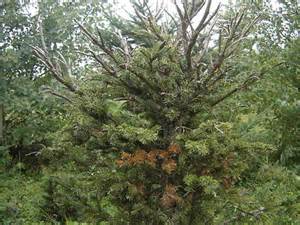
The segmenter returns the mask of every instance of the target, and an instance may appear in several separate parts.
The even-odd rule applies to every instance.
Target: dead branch
[[[38,19],[39,26],[42,45],[42,48],[37,47],[30,45],[33,51],[33,54],[51,71],[54,78],[59,82],[69,89],[72,93],[77,91],[77,87],[75,86],[71,80],[72,71],[71,68],[71,63],[66,60],[62,55],[62,54],[58,53],[58,57],[53,57],[52,59],[49,55],[49,53],[46,45],[44,36],[42,23],[40,19]],[[66,69],[67,73],[65,74],[61,66],[61,65]],[[68,80],[64,79],[67,78]]]
[[[215,75],[217,71],[219,71],[222,66],[223,65],[225,60],[231,56],[237,49],[238,48],[241,41],[244,40],[250,31],[250,30],[257,22],[259,18],[258,16],[254,19],[243,28],[241,32],[238,32],[238,30],[241,25],[242,20],[244,19],[245,12],[244,10],[239,13],[238,12],[230,22],[230,26],[226,28],[229,35],[227,39],[225,39],[224,47],[222,49],[222,43],[225,35],[222,34],[221,29],[219,32],[219,41],[218,46],[219,44],[218,50],[219,54],[218,55],[211,65],[207,72],[207,76],[204,81],[203,84],[205,87]],[[219,81],[220,76],[214,81]]]
[[[76,86],[70,81],[68,81],[64,79],[64,74],[61,67],[60,66],[59,62],[55,61],[57,62],[53,63],[49,55],[40,48],[39,47],[31,46],[32,50],[33,48],[33,53],[47,68],[51,71],[54,78],[59,82],[69,89],[72,92],[76,92],[77,90]],[[64,64],[64,65],[70,73],[71,69],[68,64]],[[68,77],[69,79],[70,80],[70,77]]]
[[[187,63],[187,71],[189,71],[190,72],[192,68],[192,52],[193,48],[195,45],[198,37],[200,33],[211,21],[216,15],[219,10],[220,6],[220,3],[217,8],[212,14],[208,19],[208,17],[211,4],[211,0],[209,0],[207,4],[207,6],[203,16],[201,20],[193,33],[190,41],[189,42],[185,55]]]
[[[118,68],[126,70],[139,79],[145,84],[152,90],[153,90],[153,93],[158,93],[159,91],[158,87],[153,84],[147,79],[145,78],[143,74],[137,72],[129,66],[129,65],[119,61],[115,56],[113,50],[107,48],[105,45],[104,41],[100,32],[100,41],[89,31],[81,24],[79,22],[75,21],[86,36],[97,46],[113,61]],[[105,65],[104,61],[98,57],[96,58],[95,59],[101,64]],[[111,70],[111,69],[107,70],[111,72],[108,72],[112,75],[116,73]],[[96,54],[97,53],[92,52],[90,53],[92,53],[95,58]],[[127,59],[123,60],[126,61],[126,60]]]

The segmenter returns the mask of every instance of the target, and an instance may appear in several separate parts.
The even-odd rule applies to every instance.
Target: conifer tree
[[[92,46],[84,53],[92,58],[100,67],[98,72],[90,75],[86,82],[79,82],[71,75],[72,68],[62,55],[53,58],[45,47],[33,47],[34,54],[45,64],[52,73],[54,78],[70,91],[67,98],[71,105],[69,132],[57,133],[57,145],[47,149],[42,153],[52,161],[53,170],[57,170],[56,187],[59,193],[63,188],[68,194],[68,201],[78,205],[77,212],[68,212],[62,198],[50,196],[51,200],[61,206],[60,217],[77,219],[75,215],[82,215],[80,220],[90,222],[106,222],[110,224],[232,224],[264,219],[264,215],[286,205],[292,198],[280,198],[275,204],[268,204],[258,198],[263,190],[251,188],[248,182],[262,182],[266,168],[260,168],[260,164],[268,154],[274,150],[271,146],[261,143],[251,143],[240,137],[235,131],[234,124],[215,118],[213,111],[231,96],[243,90],[263,76],[266,71],[246,71],[250,74],[241,75],[238,67],[235,63],[242,52],[238,46],[248,35],[259,18],[248,18],[246,10],[242,8],[228,16],[219,13],[220,6],[211,12],[212,0],[202,0],[175,2],[176,16],[162,9],[152,10],[148,0],[133,2],[134,14],[131,20],[125,22],[107,13],[112,29],[90,27],[86,24],[76,23]],[[249,175],[249,171],[263,174],[256,180]],[[295,192],[295,187],[291,184],[288,189]],[[285,182],[282,178],[278,178],[278,182]]]

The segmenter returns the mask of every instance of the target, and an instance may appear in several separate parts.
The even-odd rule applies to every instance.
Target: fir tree
[[[161,8],[154,12],[147,0],[140,2],[133,2],[134,13],[132,20],[123,22],[111,15],[106,14],[115,28],[107,32],[104,27],[94,32],[86,25],[77,23],[84,35],[94,45],[85,52],[102,67],[98,73],[90,75],[90,81],[78,84],[71,75],[71,68],[62,55],[53,59],[45,47],[33,47],[34,54],[45,64],[52,73],[54,78],[71,91],[66,98],[71,104],[69,132],[57,133],[56,145],[45,150],[43,154],[50,159],[57,173],[58,191],[65,188],[69,198],[77,199],[82,208],[78,207],[76,212],[60,216],[77,218],[80,213],[81,219],[88,222],[105,221],[109,224],[232,224],[265,219],[265,214],[294,201],[296,197],[280,198],[273,204],[263,204],[259,194],[265,191],[250,185],[261,181],[265,175],[260,163],[275,149],[266,144],[250,142],[240,137],[235,131],[235,125],[214,117],[213,110],[222,110],[221,103],[258,80],[266,73],[266,69],[259,71],[251,71],[246,75],[241,75],[235,62],[242,53],[238,45],[245,39],[259,18],[248,18],[246,10],[242,8],[227,15],[218,14],[220,7],[210,13],[211,1],[183,1],[180,5],[174,2],[177,15],[172,15]],[[253,178],[250,173],[261,173],[261,177]],[[294,192],[296,187],[291,184],[287,189]],[[64,205],[63,200],[58,198],[58,205]],[[194,21],[203,12],[199,23]],[[284,182],[282,178],[278,178],[279,185]],[[65,184],[67,179],[72,179],[69,184]],[[283,189],[277,188],[278,194]],[[270,184],[265,183],[266,190]],[[289,183],[296,182],[293,178]]]

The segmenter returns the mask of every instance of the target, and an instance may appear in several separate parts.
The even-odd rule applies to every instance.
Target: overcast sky
[[[116,13],[121,14],[119,15],[125,16],[129,13],[127,12],[132,12],[132,8],[131,5],[130,0],[108,0],[108,2],[113,3],[115,4],[117,11],[116,9]],[[149,0],[151,6],[152,5],[154,9],[157,4],[160,5],[162,4],[169,12],[173,12],[175,11],[174,4],[173,5],[174,0]],[[221,7],[223,4],[223,6],[229,3],[230,2],[235,2],[235,0],[212,0],[211,11],[212,11],[217,8],[217,7],[221,2]],[[278,0],[271,0],[272,5],[275,10],[276,7],[277,9],[279,5],[277,1]],[[182,1],[180,0],[175,0],[179,3]]]
[[[108,2],[113,4],[114,12],[119,15],[126,18],[128,15],[128,13],[133,13],[133,9],[131,5],[130,0],[108,0]],[[173,2],[174,0],[149,0],[150,4],[150,5],[154,6],[152,7],[154,10],[156,5],[162,6],[161,5],[171,13],[176,13],[176,11]],[[235,0],[212,0],[211,11],[212,11],[221,3],[221,9],[223,8],[222,7],[230,2],[235,2]],[[31,2],[31,6],[27,10],[33,15],[37,13],[37,7],[36,2],[39,1],[43,1],[41,0],[28,0]],[[95,0],[57,0],[61,2],[80,1],[84,1],[86,2],[93,1]],[[279,5],[276,0],[271,0],[274,9],[279,7]],[[175,0],[179,3],[182,1],[180,0]],[[199,15],[201,18],[201,11]],[[4,0],[0,0],[0,2],[2,1]]]
[[[120,10],[117,11],[120,15],[125,16],[129,13],[127,12],[132,12],[132,8],[129,0],[116,0],[114,1],[118,3],[117,4]],[[154,10],[157,4],[158,6],[162,5],[170,12],[174,12],[175,10],[173,2],[173,0],[149,0],[151,6],[153,6]],[[227,0],[213,0],[212,3],[211,10],[213,11],[217,7],[219,3],[225,4],[229,1]],[[182,2],[180,1],[182,0],[177,0],[178,3]]]
[[[116,11],[116,13],[120,14],[122,16],[126,17],[127,14],[133,12],[131,5],[130,0],[108,0],[108,2],[113,4]],[[173,0],[150,0],[150,5],[152,5],[154,9],[156,5],[162,5],[167,9],[171,11],[171,12],[175,10],[173,2]],[[29,10],[32,15],[33,15],[38,12],[37,11],[36,2],[39,0],[31,0],[31,5],[28,10]],[[224,5],[229,1],[227,0],[213,0],[212,3],[211,10],[215,9],[218,5],[220,2]],[[61,0],[61,2],[66,2],[73,1],[75,0]],[[181,0],[177,0],[178,4]],[[87,2],[90,0],[84,0]],[[76,0],[79,1],[84,1],[82,0]],[[233,1],[235,0],[230,0]]]

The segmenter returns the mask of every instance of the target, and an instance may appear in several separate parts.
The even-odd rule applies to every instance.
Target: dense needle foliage
[[[0,37],[1,50],[0,61],[1,70],[0,111],[4,119],[0,126],[0,178],[0,224],[180,224],[184,225],[219,224],[300,224],[299,139],[299,39],[296,32],[299,27],[299,14],[297,1],[279,1],[280,10],[274,10],[269,1],[236,1],[233,5],[212,7],[213,0],[173,1],[171,10],[153,6],[150,1],[132,1],[132,13],[125,18],[115,14],[115,7],[105,1],[86,3],[82,1],[70,3],[49,0],[37,3],[38,15],[26,14],[27,4],[16,1],[1,4],[1,16],[3,33]],[[18,15],[12,20],[12,14]]]

